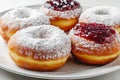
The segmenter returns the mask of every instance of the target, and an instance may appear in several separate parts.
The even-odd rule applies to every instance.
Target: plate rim
[[[36,78],[50,79],[83,79],[95,77],[103,75],[117,70],[120,69],[120,66],[116,66],[108,68],[106,68],[106,70],[96,73],[90,75],[84,76],[78,76],[80,75],[74,76],[68,76],[70,75],[66,76],[60,75],[62,76],[54,75],[38,75],[40,76],[29,73],[18,71],[14,69],[12,69],[8,67],[1,64],[0,63],[0,68],[6,71],[16,74],[29,77]],[[91,68],[91,70],[92,70],[92,69]],[[99,74],[98,75],[98,73],[99,73]]]

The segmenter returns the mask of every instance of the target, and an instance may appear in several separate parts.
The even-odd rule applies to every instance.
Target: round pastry
[[[49,25],[42,25],[40,26],[35,26],[24,29],[21,30],[16,32],[10,39],[8,42],[8,46],[9,52],[11,57],[18,66],[23,68],[33,70],[48,71],[55,70],[59,68],[65,63],[68,58],[70,54],[71,48],[71,41],[67,35],[63,31],[56,27]]]
[[[5,40],[8,41],[11,36],[17,31],[24,28],[31,26],[38,26],[44,24],[50,24],[50,22],[48,16],[44,15],[36,10],[30,8],[24,7],[19,8],[13,9],[13,10],[8,12],[0,18],[0,33]]]
[[[120,9],[115,7],[105,6],[100,6],[96,7],[88,9],[82,13],[79,20],[81,21],[79,22],[83,22],[92,23],[90,22],[95,23],[93,22],[104,24],[110,26],[112,26],[114,28],[120,33]]]
[[[41,10],[44,11],[42,12],[51,17],[50,19],[50,23],[53,25],[57,26],[63,30],[65,31],[69,31],[73,26],[75,26],[76,23],[78,23],[80,14],[81,14],[82,10],[81,6],[79,5],[81,4],[74,0],[50,0],[46,1],[46,2],[41,8]]]
[[[72,53],[73,55],[76,59],[77,60],[84,63],[92,64],[97,65],[101,65],[106,64],[112,61],[117,58],[120,53],[120,47],[119,34],[113,29],[109,26],[106,26],[102,24],[94,23],[79,23],[70,31],[69,35],[72,41]]]

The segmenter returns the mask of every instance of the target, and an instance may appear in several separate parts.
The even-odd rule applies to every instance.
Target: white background
[[[2,11],[16,7],[27,5],[30,5],[41,4],[45,2],[45,0],[0,0],[0,12],[2,12]],[[81,5],[84,6],[91,7],[100,5],[115,6],[120,7],[120,0],[77,0],[80,1]],[[1,69],[0,70],[0,80],[38,80],[40,79],[31,78],[18,75],[5,71]],[[101,76],[87,79],[83,79],[86,80],[120,80],[120,70],[116,70],[118,71],[115,71],[111,73]]]

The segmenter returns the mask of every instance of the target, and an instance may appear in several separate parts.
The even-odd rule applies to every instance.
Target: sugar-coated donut
[[[69,31],[71,28],[75,26],[75,24],[77,24],[79,20],[79,17],[82,11],[82,9],[80,5],[81,4],[74,0],[48,0],[48,2],[47,0],[45,4],[44,2],[44,4],[41,8],[42,12],[51,17],[50,19],[50,23],[53,25],[57,26],[63,30],[65,31]]]
[[[94,23],[79,23],[70,31],[69,36],[71,38],[72,42],[72,53],[76,60],[81,61],[79,62],[89,63],[87,64],[101,65],[106,64],[112,61],[117,58],[120,53],[120,47],[119,34],[113,29],[109,26],[106,26],[102,24]]]
[[[19,7],[21,8],[16,8],[6,13],[0,18],[0,33],[5,40],[8,41],[11,36],[17,31],[24,28],[32,26],[38,26],[44,24],[50,24],[49,17],[45,15],[44,15],[38,11],[30,8],[24,7]]]
[[[21,30],[16,32],[10,39],[8,42],[8,46],[9,52],[11,57],[18,66],[23,68],[33,70],[48,71],[55,70],[59,68],[65,63],[68,58],[70,54],[71,48],[71,41],[67,35],[63,31],[56,27],[49,25],[41,25],[39,26],[35,26],[24,29]]]
[[[95,7],[88,9],[82,13],[79,20],[81,21],[79,22],[88,22],[89,23],[94,22],[104,24],[110,26],[112,26],[114,28],[120,33],[120,9],[115,7],[107,6],[97,6],[99,7]]]

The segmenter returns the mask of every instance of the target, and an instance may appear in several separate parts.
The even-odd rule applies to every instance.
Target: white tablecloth
[[[0,12],[2,12],[2,11],[16,7],[27,5],[31,5],[40,4],[44,3],[45,0],[0,0]],[[120,7],[120,0],[79,0],[82,6],[83,6],[91,7],[100,5],[115,6]],[[27,77],[15,74],[5,71],[1,69],[0,70],[0,80],[38,80],[38,79]],[[120,80],[120,70],[116,70],[118,71],[115,71],[111,73],[101,76],[87,79],[83,79],[86,80]]]

